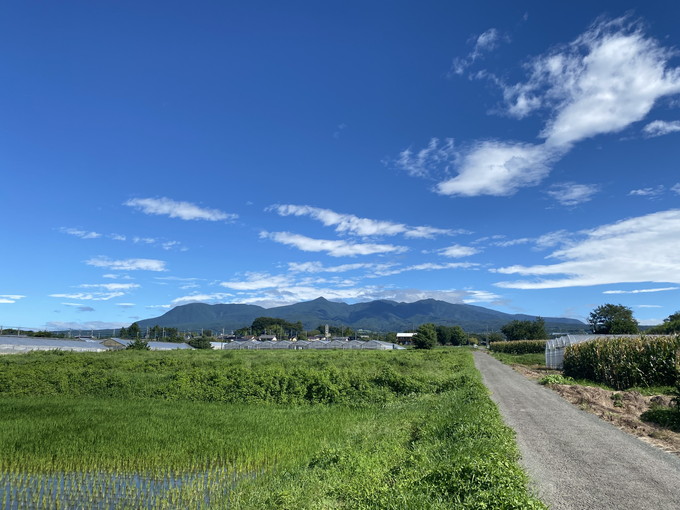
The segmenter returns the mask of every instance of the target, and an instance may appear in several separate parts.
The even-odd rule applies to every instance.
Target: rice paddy
[[[453,349],[428,352],[299,352],[174,353],[32,354],[4,358],[0,370],[0,507],[7,508],[400,508],[544,508],[526,490],[526,479],[517,464],[517,452],[511,431],[505,427],[478,376],[468,350]]]

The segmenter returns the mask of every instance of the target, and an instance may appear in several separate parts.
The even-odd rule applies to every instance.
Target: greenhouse
[[[14,354],[42,350],[59,350],[81,352],[100,352],[109,350],[106,346],[102,345],[98,342],[94,342],[78,340],[70,340],[16,336],[0,336],[0,354]]]
[[[566,347],[584,342],[600,339],[605,339],[633,337],[639,337],[639,335],[603,335],[586,334],[582,335],[566,335],[547,341],[545,349],[545,359],[546,367],[553,369],[562,369],[563,365],[564,354]]]
[[[364,341],[354,340],[350,341],[334,340],[332,341],[328,340],[308,341],[302,340],[293,342],[285,340],[283,341],[259,341],[255,340],[236,341],[226,343],[216,342],[211,342],[214,349],[236,350],[249,349],[263,350],[284,349],[292,349],[296,350],[305,349],[354,349],[377,350],[402,350],[406,348],[389,342],[373,340],[369,341]]]

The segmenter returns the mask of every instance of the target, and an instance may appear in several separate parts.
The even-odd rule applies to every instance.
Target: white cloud
[[[439,183],[436,187],[437,192],[446,195],[471,196],[483,195],[506,196],[512,195],[521,187],[537,185],[549,172],[551,163],[560,153],[543,145],[538,145],[515,142],[487,141],[477,144],[462,157],[458,169],[458,176]]]
[[[508,113],[521,118],[540,108],[547,108],[552,115],[540,135],[545,141],[542,145],[503,141],[481,141],[457,159],[458,176],[439,183],[436,190],[441,194],[465,196],[491,195],[506,196],[514,194],[519,188],[538,184],[550,171],[550,167],[579,141],[602,134],[619,132],[646,116],[659,98],[680,92],[680,69],[667,67],[672,51],[660,46],[657,41],[644,35],[641,28],[623,17],[609,22],[598,22],[574,41],[535,59],[528,65],[529,75],[528,81],[510,86],[486,72],[481,75],[491,78],[502,87]],[[428,162],[426,158],[421,164],[414,166],[416,175],[428,175]],[[446,162],[454,160],[450,155]]]
[[[116,307],[117,306],[124,308],[128,308],[136,306],[135,303],[116,303]]]
[[[335,266],[324,266],[321,262],[315,261],[314,262],[296,263],[288,263],[288,269],[292,272],[317,273],[321,273],[325,272],[332,273],[336,273],[352,271],[360,269],[374,269],[380,267],[386,267],[390,266],[386,264],[378,265],[379,264],[366,263],[346,264]]]
[[[362,218],[349,214],[338,213],[331,210],[303,205],[273,205],[266,209],[277,212],[280,216],[308,216],[321,222],[326,226],[334,226],[336,232],[368,237],[369,236],[389,236],[401,234],[409,238],[431,238],[437,235],[449,235],[460,232],[426,226],[419,226],[413,227],[403,224],[386,221]]]
[[[104,284],[82,284],[78,287],[85,288],[99,288],[104,289],[110,291],[118,291],[135,289],[140,287],[140,284],[128,283],[124,284],[114,283],[108,283]]]
[[[460,75],[476,61],[482,57],[486,53],[495,50],[502,41],[509,42],[509,37],[502,35],[496,28],[490,28],[478,36],[472,38],[470,42],[474,42],[474,46],[471,52],[465,57],[457,57],[453,60],[451,72],[455,74]]]
[[[680,287],[666,287],[662,288],[639,289],[627,291],[621,290],[614,290],[604,291],[603,294],[630,294],[649,293],[662,292],[667,291],[676,290],[680,289]]]
[[[162,271],[166,271],[165,262],[160,260],[152,259],[144,259],[140,258],[134,259],[112,260],[102,256],[90,259],[85,262],[86,264],[97,267],[104,267],[113,270],[131,271],[133,270]]]
[[[504,88],[510,112],[522,116],[531,110],[517,110],[518,102],[534,104],[534,108],[547,107],[555,112],[542,134],[549,146],[565,147],[583,139],[600,134],[617,132],[645,117],[659,97],[680,92],[680,74],[676,68],[667,69],[667,63],[673,52],[659,46],[657,41],[644,35],[641,28],[626,17],[608,21],[600,21],[571,43],[534,59],[529,65],[530,75],[527,82]]]
[[[117,233],[113,233],[109,235],[110,238],[117,241],[126,241],[126,239],[127,239],[125,235],[115,234]]]
[[[609,284],[649,282],[680,283],[680,252],[677,248],[680,244],[680,210],[674,209],[628,219],[612,224],[601,226],[585,232],[585,239],[574,242],[554,252],[547,257],[563,261],[555,264],[528,266],[511,266],[498,269],[498,273],[536,276],[538,280],[528,281],[523,280],[499,282],[495,285],[507,288],[532,289],[558,288]],[[551,276],[560,276],[556,278],[543,279]]]
[[[672,191],[677,194],[680,194],[680,183],[677,183],[670,188],[671,190]]]
[[[0,304],[12,304],[21,299],[25,298],[27,296],[14,294],[12,295],[0,295]]]
[[[61,228],[60,231],[64,233],[78,237],[84,239],[94,239],[99,238],[103,235],[97,232],[89,231],[85,231],[80,229],[72,228]]]
[[[567,183],[561,183],[553,185],[550,190],[547,191],[548,195],[558,201],[561,205],[568,206],[572,206],[592,200],[593,196],[600,190],[599,186],[590,184],[578,184],[569,182]]]
[[[146,214],[159,215],[166,215],[172,218],[178,218],[184,220],[196,220],[219,221],[234,220],[239,216],[235,214],[230,214],[216,209],[202,208],[192,203],[180,201],[175,201],[164,197],[162,198],[145,198],[131,199],[125,202],[124,205],[137,208]]]
[[[479,253],[479,249],[472,247],[455,244],[437,251],[440,254],[448,257],[455,258],[460,258],[470,256]]]
[[[461,262],[459,263],[447,263],[443,264],[429,263],[418,264],[409,266],[405,266],[393,268],[377,269],[372,276],[375,277],[379,277],[390,276],[411,271],[429,271],[436,270],[459,269],[474,269],[479,267],[478,263]]]
[[[640,308],[663,308],[663,306],[661,305],[646,305],[642,304],[644,305],[635,305],[635,307]]]
[[[662,185],[657,186],[631,190],[629,193],[630,196],[639,196],[652,199],[657,198],[663,194],[666,188]]]
[[[246,273],[246,279],[242,281],[229,281],[221,282],[220,285],[224,287],[236,290],[255,290],[283,286],[287,285],[291,283],[290,278],[284,275],[279,275],[273,276],[266,273]]]
[[[404,150],[400,153],[398,158],[394,163],[396,167],[407,172],[409,175],[417,177],[429,177],[434,174],[441,175],[448,175],[458,154],[454,147],[454,140],[451,138],[446,138],[440,147],[439,138],[432,138],[427,147],[415,153],[409,148]]]
[[[225,293],[213,293],[211,294],[193,294],[176,298],[172,300],[172,305],[178,305],[196,302],[207,302],[212,303],[216,301],[220,301],[221,302],[233,296],[233,294]],[[165,308],[168,306],[162,305],[159,307]]]
[[[135,244],[153,244],[157,242],[158,241],[154,238],[142,237],[133,237],[132,240]]]
[[[104,301],[123,296],[125,295],[125,292],[116,291],[114,292],[104,292],[82,293],[64,293],[50,294],[49,297],[68,299],[83,300],[87,300]]]
[[[667,121],[657,120],[649,123],[643,128],[643,132],[646,136],[650,137],[654,137],[666,135],[671,133],[680,131],[680,121]]]
[[[279,243],[295,247],[303,251],[312,252],[325,252],[329,255],[335,257],[346,256],[367,255],[383,253],[402,253],[408,250],[406,247],[392,245],[388,244],[356,243],[349,242],[342,240],[333,240],[315,239],[300,235],[287,232],[261,232],[260,237],[270,239]]]

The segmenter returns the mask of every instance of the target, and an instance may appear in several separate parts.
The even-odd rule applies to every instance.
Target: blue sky
[[[259,304],[266,307],[323,297],[350,302],[384,299],[411,301],[426,298],[479,305],[507,312],[582,318],[604,302],[630,305],[641,324],[655,324],[680,308],[680,53],[680,7],[671,2],[94,2],[24,2],[0,5],[0,151],[3,252],[0,268],[0,325],[55,329],[119,327],[190,302]]]

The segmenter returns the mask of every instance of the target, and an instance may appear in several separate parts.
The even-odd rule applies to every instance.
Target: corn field
[[[520,354],[543,353],[545,350],[546,340],[522,340],[518,341],[496,342],[490,342],[489,348],[491,351],[509,354]]]
[[[565,349],[563,368],[565,375],[575,378],[581,378],[603,383],[618,390],[636,387],[661,386],[675,386],[678,380],[678,361],[680,346],[680,336],[672,336],[600,339],[569,346]]]

